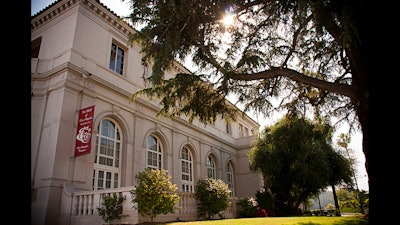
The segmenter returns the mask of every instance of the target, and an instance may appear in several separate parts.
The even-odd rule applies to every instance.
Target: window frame
[[[146,168],[158,169],[162,169],[163,167],[163,147],[161,141],[161,140],[157,135],[151,134],[147,136],[146,141]],[[157,157],[155,158],[156,162],[157,165],[155,166],[151,164],[150,166],[149,161],[149,156],[154,154]],[[156,150],[149,148],[149,138],[153,138],[155,141],[156,146]],[[151,160],[154,161],[154,159]]]
[[[211,154],[207,156],[206,161],[207,174],[207,178],[217,179],[216,172],[216,161],[214,157]],[[210,178],[210,171],[212,176]]]
[[[235,194],[235,186],[234,181],[235,183],[234,174],[234,169],[233,165],[231,161],[228,161],[226,165],[227,166],[226,169],[227,182],[229,190],[231,190],[231,196],[232,198]]]
[[[183,192],[188,192],[193,193],[194,191],[194,181],[193,160],[193,156],[192,152],[190,148],[186,146],[184,146],[181,151],[181,183],[182,183],[181,187]],[[188,172],[184,172],[184,164],[187,164]],[[184,179],[184,176],[188,176],[189,179],[188,180]],[[184,157],[184,153],[187,152],[187,158]]]
[[[109,63],[108,68],[114,72],[122,76],[124,76],[126,57],[127,48],[125,46],[114,40],[111,43],[110,51],[109,52]],[[119,49],[120,50],[122,51],[122,60],[119,60],[121,57],[119,53]],[[114,50],[113,48],[115,45],[116,49]],[[114,60],[114,63],[111,62]]]
[[[119,188],[121,184],[121,161],[122,153],[122,131],[118,123],[114,120],[108,117],[104,117],[106,118],[102,118],[98,125],[97,130],[95,147],[93,175],[92,180],[92,190],[101,190],[115,188]],[[113,127],[113,130],[110,129],[110,123]],[[107,122],[109,124],[104,124]],[[109,129],[108,131],[105,129]]]

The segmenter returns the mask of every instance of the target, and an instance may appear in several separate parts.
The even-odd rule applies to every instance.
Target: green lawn
[[[274,217],[252,218],[226,219],[218,220],[199,221],[183,222],[176,222],[161,224],[164,225],[367,225],[369,224],[368,220],[362,219],[355,217],[337,217],[315,216],[306,217]]]

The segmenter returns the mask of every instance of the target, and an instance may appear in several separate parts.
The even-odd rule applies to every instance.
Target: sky
[[[349,147],[354,153],[356,160],[356,179],[358,187],[361,190],[369,191],[368,178],[365,167],[365,157],[362,151],[362,132],[357,132],[352,135],[351,140]],[[118,15],[121,16],[128,16],[130,11],[129,6],[129,0],[121,1],[123,0],[100,0],[100,2],[104,4]],[[31,0],[31,16],[50,5],[57,0]],[[268,121],[261,116],[257,117],[250,115],[253,119],[259,123],[261,127],[273,125]],[[337,133],[346,133],[346,127],[342,127]],[[190,65],[184,65],[189,69],[193,66]],[[275,120],[271,122],[276,122],[276,118]]]

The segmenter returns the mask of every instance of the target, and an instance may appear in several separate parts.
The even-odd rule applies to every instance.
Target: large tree
[[[263,173],[265,194],[271,196],[279,215],[293,215],[297,213],[299,205],[329,186],[334,189],[337,184],[351,184],[352,181],[350,161],[332,147],[331,138],[331,127],[323,123],[313,123],[305,119],[290,115],[286,115],[272,127],[266,127],[260,135],[249,153],[250,163],[250,169],[254,171]]]
[[[223,98],[233,93],[246,110],[254,110],[262,113],[267,117],[274,111],[312,113],[319,117],[334,117],[333,127],[343,122],[350,124],[350,130],[361,129],[363,137],[362,146],[365,157],[365,164],[368,175],[370,130],[368,126],[369,116],[369,77],[371,61],[370,22],[373,17],[368,1],[358,0],[325,1],[317,0],[285,0],[281,1],[259,0],[192,0],[188,1],[176,0],[163,1],[157,0],[131,0],[132,12],[129,17],[132,23],[141,27],[129,38],[132,43],[136,41],[142,46],[143,65],[153,67],[150,79],[152,86],[132,95],[132,100],[142,94],[152,97],[160,97],[162,106],[161,114],[172,116],[187,115],[191,119],[196,118],[205,123],[214,122],[217,116],[234,117],[232,107],[224,102]],[[163,79],[165,71],[171,68],[177,61],[183,63],[188,56],[200,69],[189,73],[181,73],[170,79]],[[222,23],[224,16],[233,15],[234,23],[229,26]]]

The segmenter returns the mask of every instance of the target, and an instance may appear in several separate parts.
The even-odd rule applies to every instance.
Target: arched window
[[[194,181],[193,180],[193,159],[192,154],[189,148],[187,147],[183,147],[181,154],[181,162],[182,182],[182,191],[187,192],[193,192]]]
[[[162,169],[162,147],[160,141],[157,137],[153,135],[149,135],[147,141],[147,149],[146,160],[147,164],[146,167],[149,168],[158,169]]]
[[[214,158],[210,155],[207,158],[206,167],[207,165],[207,177],[210,178],[216,179],[216,173],[215,169],[216,170],[215,166],[216,166]]]
[[[113,188],[118,188],[120,184],[121,162],[121,152],[122,142],[121,131],[119,127],[113,120],[109,118],[104,118],[99,124],[98,129],[98,133],[96,137],[93,180],[92,183],[93,190],[99,190]]]
[[[228,162],[227,164],[227,168],[226,172],[227,176],[227,181],[228,187],[231,191],[231,196],[234,196],[234,173],[233,168],[231,162]]]

